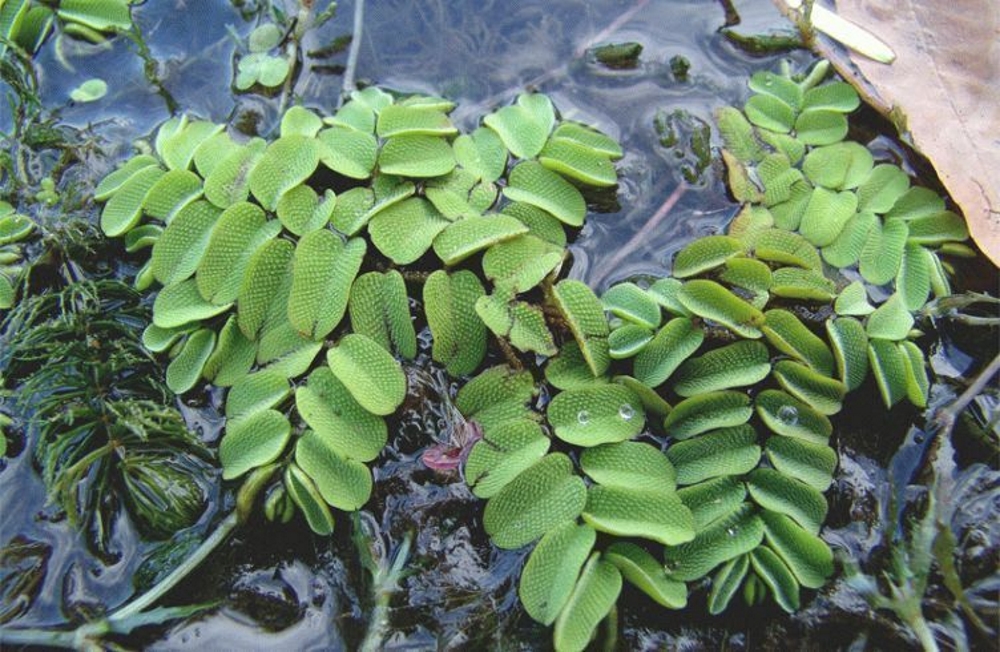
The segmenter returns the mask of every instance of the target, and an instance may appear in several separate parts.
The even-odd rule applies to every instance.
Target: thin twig
[[[606,259],[600,266],[596,267],[594,272],[591,276],[590,282],[592,286],[597,286],[604,277],[612,270],[638,246],[647,239],[674,207],[689,187],[681,182],[653,215],[634,235],[625,246],[618,249],[611,257]]]
[[[364,0],[355,0],[352,34],[348,58],[343,77],[342,92],[338,102],[338,108],[342,105],[344,100],[352,91],[356,90],[355,77],[362,37],[364,10]]]
[[[964,410],[985,388],[990,381],[1000,370],[1000,355],[997,355],[983,371],[979,374],[975,380],[956,400],[946,407],[938,411],[932,419],[940,430],[940,434],[945,436],[949,435],[955,424],[957,418]]]

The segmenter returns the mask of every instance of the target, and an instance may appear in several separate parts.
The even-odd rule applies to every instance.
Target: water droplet
[[[770,86],[773,84],[774,78],[772,74],[766,74],[764,80],[764,85],[766,86]]]
[[[793,426],[798,423],[798,409],[789,405],[784,405],[778,411],[777,416],[780,421],[787,425]]]
[[[635,414],[635,410],[630,404],[626,403],[620,406],[619,411],[619,415],[623,420],[628,421],[632,419]]]
[[[584,410],[580,410],[578,413],[577,418],[579,424],[584,426],[588,424],[590,419],[588,411]]]
[[[667,574],[671,574],[675,571],[681,566],[680,561],[676,560],[670,560],[664,564],[664,570]]]
[[[736,536],[738,532],[738,528],[736,527],[729,527],[727,530],[727,535],[732,538]]]

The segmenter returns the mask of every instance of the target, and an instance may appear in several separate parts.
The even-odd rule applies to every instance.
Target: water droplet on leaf
[[[620,406],[619,411],[619,415],[623,420],[628,421],[632,419],[635,415],[635,410],[629,403],[625,403]]]
[[[577,419],[580,425],[587,425],[590,419],[588,411],[584,410],[580,410],[577,416]]]
[[[794,406],[784,405],[778,411],[777,416],[785,425],[794,425],[798,423],[798,411]]]
[[[729,527],[727,530],[727,535],[732,538],[736,536],[738,531],[738,528],[734,527]]]

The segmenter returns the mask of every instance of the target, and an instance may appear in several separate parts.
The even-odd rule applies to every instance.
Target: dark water
[[[595,210],[571,247],[574,262],[568,273],[600,290],[621,279],[668,273],[672,255],[695,237],[722,231],[737,208],[727,197],[719,163],[705,161],[693,141],[721,105],[742,104],[751,72],[776,66],[780,56],[748,56],[719,33],[726,17],[721,4],[702,0],[530,0],[477,2],[369,0],[366,11],[356,78],[391,89],[444,95],[460,104],[453,118],[464,127],[529,87],[549,94],[562,115],[593,123],[619,139],[627,155],[619,164],[621,182],[616,195],[593,197]],[[421,450],[454,427],[447,406],[452,387],[428,377],[417,383],[388,447],[375,466],[376,489],[362,519],[377,559],[391,560],[406,537],[412,540],[406,576],[391,604],[383,642],[386,649],[548,649],[552,632],[533,623],[517,605],[516,580],[526,553],[499,551],[490,545],[481,526],[482,505],[457,477],[441,476],[420,465]],[[171,108],[218,122],[251,122],[265,135],[279,118],[277,99],[230,92],[235,43],[228,29],[244,37],[255,25],[230,3],[219,0],[159,0],[140,5],[134,13],[151,51],[149,70],[126,39],[114,39],[106,49],[72,43],[48,44],[38,60],[42,98],[65,122],[97,136],[106,156],[94,156],[80,177],[91,184],[128,153],[132,141],[146,136],[171,115]],[[368,575],[359,565],[349,517],[340,514],[333,538],[315,538],[298,518],[286,526],[252,520],[168,599],[169,604],[219,600],[219,608],[173,627],[143,630],[125,644],[159,650],[338,649],[358,647],[368,629],[372,608]],[[724,619],[706,616],[704,592],[694,593],[688,610],[670,614],[631,591],[620,602],[624,649],[809,649],[899,645],[895,630],[837,581],[794,618],[772,607],[752,610],[735,605]],[[113,608],[132,594],[131,577],[151,547],[126,531],[121,539],[135,547],[116,564],[104,565],[83,552],[80,535],[63,522],[53,522],[28,455],[20,455],[0,470],[0,540],[6,544],[16,533],[52,546],[42,589],[18,625],[56,625],[74,617],[66,604]],[[841,472],[831,494],[830,543],[868,555],[879,539],[879,512],[890,490],[886,468],[916,415],[901,408],[883,416],[880,404],[862,398],[839,427]],[[344,53],[328,59],[312,59],[293,89],[306,106],[331,111],[339,101]],[[623,15],[620,26],[601,42],[636,41],[645,47],[635,70],[611,70],[595,62],[583,48]],[[745,34],[785,27],[769,1],[737,2]],[[308,35],[303,46],[312,51],[351,31],[353,3],[344,1],[335,20]],[[209,397],[196,397],[185,415],[211,441],[220,427]],[[95,104],[72,105],[67,92],[92,75],[107,80],[110,94]],[[231,507],[231,497],[222,497],[202,519],[199,532]],[[669,63],[676,56],[691,62],[687,78],[676,78]],[[967,524],[965,529],[995,542],[997,532]],[[938,362],[961,365],[961,348]],[[12,118],[2,106],[0,128],[8,130]],[[811,56],[798,52],[784,55],[803,65]],[[663,144],[665,125],[676,134],[676,143]],[[160,80],[160,89],[149,82],[147,71]],[[656,215],[656,228],[642,229]]]

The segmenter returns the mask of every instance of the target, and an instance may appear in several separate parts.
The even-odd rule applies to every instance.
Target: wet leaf
[[[528,558],[520,577],[518,593],[526,612],[535,620],[545,625],[550,625],[554,622],[573,591],[582,567],[594,545],[596,538],[596,532],[588,526],[568,522],[548,532],[539,542]]]
[[[617,184],[617,175],[614,167],[606,155],[574,141],[554,137],[549,139],[539,154],[538,159],[543,166],[564,176],[582,183],[597,187],[610,187]]]
[[[98,201],[106,201],[111,197],[138,172],[148,167],[157,166],[159,161],[154,157],[147,155],[137,155],[127,160],[100,181],[94,191],[94,199]]]
[[[433,245],[434,251],[445,264],[451,267],[472,255],[499,243],[504,242],[528,232],[528,228],[514,217],[500,214],[467,217],[457,221],[447,227],[434,238]]]
[[[756,93],[771,96],[780,100],[796,111],[802,109],[803,91],[801,86],[788,77],[768,71],[759,71],[750,76],[747,86]]]
[[[213,228],[205,252],[198,265],[195,277],[198,289],[204,299],[215,304],[229,304],[236,300],[249,260],[259,248],[277,236],[282,227],[277,220],[268,220],[259,206],[245,202],[231,205],[220,215]]]
[[[683,609],[687,603],[687,587],[682,583],[669,579],[660,563],[641,547],[629,542],[616,542],[607,548],[603,557],[617,568],[623,577],[659,604],[672,609]]]
[[[750,399],[746,394],[735,391],[716,391],[688,398],[677,404],[664,421],[664,429],[670,436],[684,440],[717,428],[737,426],[746,423],[750,418],[753,412]]]
[[[104,97],[107,92],[107,84],[103,79],[97,78],[92,78],[85,81],[75,88],[70,93],[70,99],[74,102],[85,103],[96,101]]]
[[[172,328],[210,318],[224,312],[230,308],[232,304],[212,304],[202,298],[194,279],[188,279],[179,283],[166,287],[160,291],[154,302],[153,311],[153,323],[162,328]]]
[[[801,439],[817,444],[826,445],[832,432],[832,425],[827,417],[821,414],[803,402],[780,390],[767,389],[761,392],[755,399],[756,411],[766,426],[772,431],[779,435]]]
[[[157,151],[170,170],[186,170],[192,162],[195,152],[201,144],[224,129],[224,125],[216,124],[206,121],[193,121],[187,123],[174,134],[157,142]]]
[[[689,542],[676,546],[667,546],[664,552],[665,566],[669,578],[680,581],[691,581],[703,577],[717,566],[752,550],[762,543],[764,532],[763,524],[750,505],[745,506],[729,516],[718,520],[698,532],[694,539]]]
[[[611,610],[617,600],[621,590],[622,582],[620,573],[612,564],[599,558],[600,553],[594,553],[587,562],[573,591],[555,623],[553,639],[557,651],[579,652],[585,649],[598,625]]]
[[[451,223],[440,214],[429,201],[423,198],[409,198],[378,211],[371,219],[369,230],[373,244],[385,255],[396,263],[402,265],[413,263],[430,249],[435,237]],[[335,210],[334,225],[338,224]]]
[[[590,446],[627,440],[641,432],[645,422],[642,404],[632,391],[622,385],[614,384],[603,384],[563,391],[555,396],[549,404],[547,410],[548,419],[557,437],[569,443],[580,446]]]
[[[152,270],[156,279],[165,286],[176,284],[188,278],[195,273],[207,248],[212,231],[223,211],[205,201],[196,201],[183,208],[166,228],[154,244],[151,255]]]
[[[822,262],[818,251],[800,234],[779,229],[768,228],[763,230],[754,238],[753,245],[756,258],[786,265],[791,265],[818,270],[822,270]]]
[[[220,331],[218,338],[218,344],[210,357],[206,360],[202,373],[204,377],[218,387],[228,387],[232,385],[248,373],[256,358],[256,344],[245,337],[238,327],[236,316],[232,315]]]
[[[719,615],[724,612],[743,581],[749,568],[750,564],[748,555],[741,555],[722,566],[713,578],[711,591],[708,600],[709,613],[713,615]]]
[[[123,235],[138,224],[142,216],[142,206],[146,199],[148,192],[166,172],[157,166],[145,166],[134,173],[116,190],[102,210],[100,221],[102,231],[109,237],[117,237]]]
[[[383,145],[378,155],[378,166],[381,173],[416,178],[438,177],[449,173],[456,165],[454,154],[449,143],[442,138],[434,136],[410,135],[402,135],[389,138]]]
[[[781,387],[791,395],[805,402],[822,414],[829,415],[835,414],[841,410],[842,402],[847,390],[843,383],[818,373],[814,370],[800,363],[790,360],[780,360],[774,364],[774,375]]]
[[[550,453],[517,476],[487,502],[483,517],[483,526],[496,546],[506,549],[516,549],[528,544],[549,531],[565,523],[574,521],[584,508],[587,498],[586,488],[581,478],[573,474],[573,465],[570,459],[561,453]]]
[[[624,324],[610,332],[608,340],[609,348],[609,354],[612,359],[623,359],[635,356],[640,351],[653,339],[654,332],[648,328],[635,324]]]
[[[376,415],[387,415],[395,411],[406,396],[406,378],[398,362],[375,341],[361,334],[348,334],[341,339],[336,346],[329,349],[327,353],[327,361],[334,374],[363,408]]]
[[[914,324],[914,320],[907,308],[903,296],[897,293],[892,295],[889,299],[875,310],[868,318],[866,324],[866,331],[869,337],[897,341],[905,339]]]
[[[268,145],[261,157],[249,172],[248,181],[250,191],[266,210],[274,211],[281,196],[286,192],[306,181],[315,171],[319,163],[320,147],[318,140],[300,135],[290,135],[281,137]]]
[[[279,312],[283,317],[287,317],[287,302],[290,285],[291,266],[295,247],[291,242],[283,239],[275,239],[264,244],[250,257],[237,298],[238,312],[238,323],[244,335],[253,340],[259,339],[271,312]]]
[[[745,483],[739,478],[732,476],[722,476],[714,479],[702,482],[680,489],[678,493],[684,503],[692,512],[696,530],[700,532],[713,522],[733,515],[746,505],[745,501],[747,494]]]
[[[882,339],[869,339],[868,354],[869,362],[885,405],[889,409],[907,395],[907,354],[898,347],[895,342]]]
[[[775,553],[763,545],[751,552],[750,558],[753,569],[757,576],[761,578],[771,591],[776,601],[786,612],[791,613],[799,609],[799,587],[794,576],[788,568]]]
[[[583,355],[578,344],[572,340],[564,343],[557,355],[549,359],[545,369],[546,381],[555,388],[565,390],[590,386],[596,383],[601,384],[607,382],[607,378],[594,376]]]

